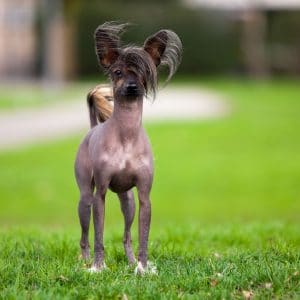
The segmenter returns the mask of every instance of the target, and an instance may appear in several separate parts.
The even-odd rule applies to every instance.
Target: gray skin
[[[138,260],[145,269],[147,265],[147,248],[151,215],[151,206],[149,196],[153,179],[153,157],[148,138],[142,126],[143,98],[145,91],[139,76],[123,67],[118,66],[122,71],[123,77],[113,80],[114,96],[114,110],[112,116],[107,121],[92,128],[80,145],[75,164],[76,179],[80,190],[80,200],[78,209],[82,232],[80,244],[83,258],[87,259],[89,255],[89,245],[88,236],[91,210],[93,206],[94,236],[94,250],[95,254],[93,268],[100,270],[105,266],[104,261],[103,231],[104,227],[105,195],[108,189],[118,194],[124,218],[125,227],[123,240],[125,252],[130,264],[134,263],[135,259],[132,247],[130,229],[135,215],[135,205],[132,188],[136,187],[138,192],[139,206],[139,243]],[[94,184],[96,189],[94,194]]]

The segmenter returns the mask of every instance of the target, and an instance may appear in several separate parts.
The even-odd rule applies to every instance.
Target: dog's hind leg
[[[91,192],[87,192],[83,191],[82,193],[81,191],[80,199],[78,207],[78,211],[81,227],[81,235],[80,244],[82,256],[82,258],[86,260],[89,258],[90,254],[90,247],[88,237],[89,233],[89,229],[91,212],[91,206],[94,200],[94,198]]]
[[[130,190],[127,192],[118,194],[122,211],[124,216],[124,235],[123,239],[124,249],[130,265],[135,263],[135,259],[134,254],[132,248],[131,231],[130,233],[132,223],[133,223],[135,212],[135,204],[133,192],[134,191]]]
[[[91,206],[94,200],[93,194],[94,188],[94,183],[92,173],[92,169],[91,162],[88,157],[88,136],[82,143],[77,154],[75,165],[75,174],[77,183],[80,190],[80,200],[78,206],[78,213],[81,226],[81,235],[80,244],[82,256],[85,260],[89,258],[90,252],[89,240],[88,240],[90,220],[91,210]]]

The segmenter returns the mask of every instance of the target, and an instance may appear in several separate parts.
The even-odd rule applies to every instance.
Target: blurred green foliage
[[[78,32],[77,39],[79,70],[80,75],[88,75],[92,73],[97,73],[98,68],[94,48],[93,34],[97,26],[107,21],[116,20],[123,22],[130,22],[132,25],[124,35],[124,43],[136,43],[142,45],[146,37],[163,28],[169,28],[173,30],[181,37],[184,47],[184,57],[180,70],[181,73],[214,73],[220,71],[229,71],[233,69],[236,64],[238,53],[237,39],[236,30],[225,14],[221,13],[191,9],[184,6],[178,1],[124,1],[120,0],[114,1],[105,0],[100,2],[96,1],[85,2],[81,1],[78,9],[78,13],[76,17],[78,22],[77,27]]]
[[[214,11],[198,8],[187,7],[183,1],[176,0],[160,1],[115,0],[89,1],[76,0],[78,1],[66,1],[66,16],[76,25],[76,46],[77,52],[78,74],[83,77],[98,74],[99,69],[96,58],[94,48],[93,34],[96,27],[104,22],[114,20],[133,24],[124,35],[124,43],[143,44],[146,37],[163,28],[173,29],[181,38],[184,46],[183,60],[178,72],[182,74],[214,74],[218,73],[229,74],[244,73],[243,51],[241,47],[242,25],[241,17],[238,13],[219,10]],[[291,74],[299,74],[299,66],[296,53],[300,51],[300,45],[298,35],[300,28],[300,11],[273,11],[266,11],[267,24],[266,31],[266,49],[267,59],[271,73],[287,72]],[[295,62],[291,61],[291,56]]]

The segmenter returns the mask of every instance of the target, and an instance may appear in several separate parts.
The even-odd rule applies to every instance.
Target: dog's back
[[[99,123],[103,123],[104,122],[111,117],[113,110],[113,95],[111,86],[107,84],[101,84],[99,85],[98,85],[88,93],[87,97],[88,109],[89,109],[90,123],[91,128],[95,126]]]

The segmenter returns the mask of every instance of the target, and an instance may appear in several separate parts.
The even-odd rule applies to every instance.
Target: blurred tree
[[[182,63],[178,72],[184,74],[246,73],[262,75],[274,72],[300,73],[299,60],[299,38],[297,33],[300,29],[299,12],[288,12],[280,11],[275,13],[269,9],[263,13],[253,10],[241,15],[236,11],[198,9],[186,6],[182,0],[151,1],[145,0],[92,0],[88,1],[78,0],[43,0],[44,10],[43,24],[52,24],[55,34],[49,35],[44,29],[44,50],[53,58],[44,64],[44,70],[56,67],[58,72],[56,78],[69,78],[75,75],[82,76],[101,76],[94,51],[93,33],[96,27],[103,22],[113,20],[132,23],[131,29],[123,35],[124,44],[129,43],[142,44],[147,36],[162,28],[170,28],[177,32],[183,41],[184,50]],[[59,31],[54,24],[59,18],[61,26]],[[56,8],[56,19],[48,6]],[[52,41],[48,36],[52,36]],[[47,57],[46,53],[43,57]]]
[[[129,22],[133,25],[128,32],[124,33],[124,42],[133,42],[141,44],[147,36],[162,28],[170,28],[177,32],[183,41],[184,49],[184,54],[182,64],[179,71],[182,73],[199,73],[232,72],[237,64],[237,49],[238,51],[236,31],[232,23],[228,20],[227,15],[221,12],[211,12],[191,9],[183,5],[181,1],[173,0],[163,1],[139,1],[135,0],[131,1],[118,0],[114,1],[104,0],[100,2],[98,1],[80,2],[78,13],[76,17],[78,21],[77,27],[78,66],[80,75],[96,74],[98,68],[94,51],[93,32],[98,25],[106,21],[113,20],[118,20],[122,22]]]
[[[261,77],[263,78],[269,76],[269,67],[267,59],[266,47],[267,23],[267,18],[264,12],[257,10],[252,10],[248,9],[241,13],[241,49],[243,56],[243,61],[246,69],[249,74],[256,77]]]
[[[53,81],[57,82],[74,77],[76,70],[76,49],[74,35],[75,37],[75,22],[73,17],[76,13],[78,7],[79,1],[75,0],[73,1],[67,0],[63,1],[59,0],[42,0],[40,3],[40,16],[39,21],[40,29],[40,36],[42,48],[41,53],[41,74],[44,79],[48,81]]]

